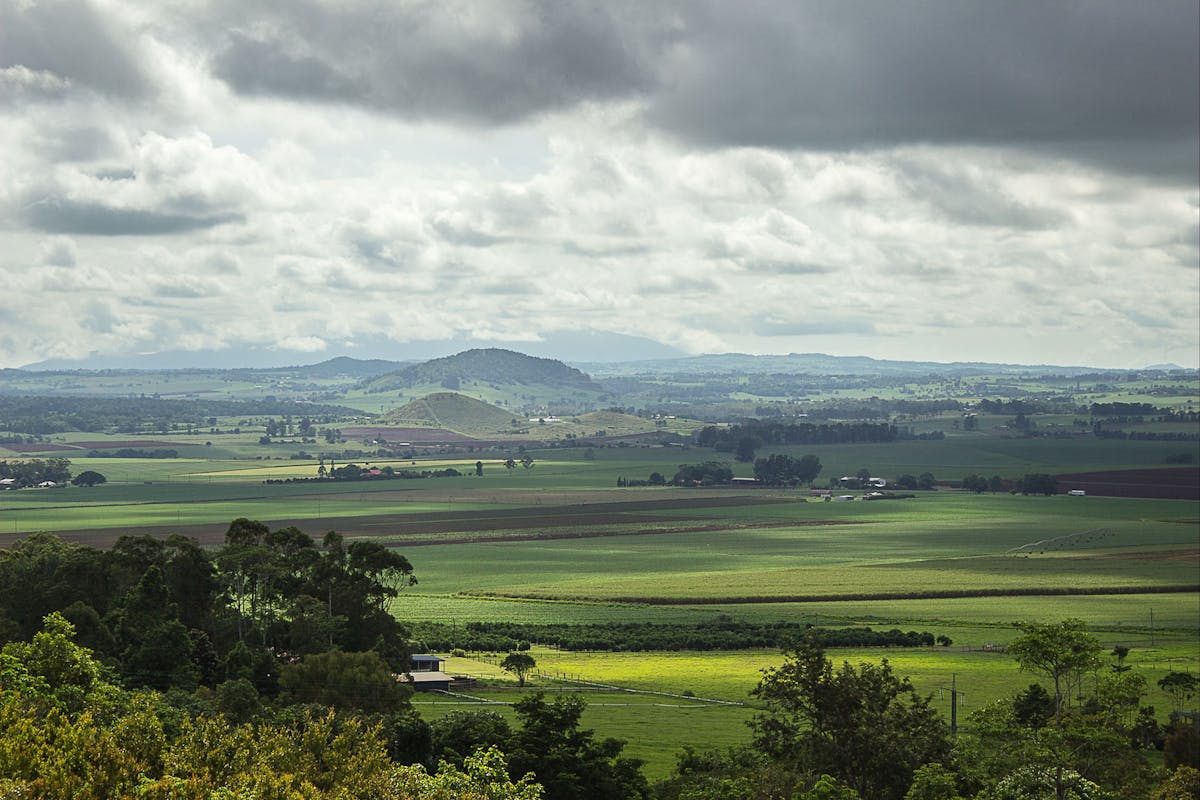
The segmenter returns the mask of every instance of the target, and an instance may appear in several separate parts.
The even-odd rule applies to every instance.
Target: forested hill
[[[342,377],[369,378],[395,371],[406,364],[400,362],[377,359],[357,359],[343,356],[306,366],[292,368],[299,376],[317,379]]]
[[[600,391],[588,375],[557,360],[533,357],[513,351],[500,349],[472,349],[452,356],[436,359],[409,367],[368,381],[365,387],[368,391],[381,392],[429,384],[455,388],[458,382],[473,381],[495,384],[530,384],[596,391]]]

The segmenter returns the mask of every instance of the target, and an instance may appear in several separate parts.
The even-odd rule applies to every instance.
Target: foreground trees
[[[493,712],[454,712],[430,727],[411,711],[385,699],[398,688],[375,653],[325,653],[283,667],[283,694],[273,703],[260,705],[252,684],[244,678],[225,682],[214,692],[201,688],[192,693],[124,689],[92,652],[76,643],[74,627],[61,614],[52,613],[30,642],[9,642],[0,653],[0,798],[97,800],[126,796],[162,800],[251,800],[257,798],[312,800],[641,800],[651,795],[638,761],[622,757],[623,741],[599,738],[579,724],[586,704],[577,696],[527,696],[513,705],[522,725],[514,728]]]
[[[272,695],[277,691],[281,664],[336,649],[351,653],[375,652],[392,672],[407,668],[406,633],[388,607],[404,587],[415,582],[412,566],[402,555],[369,540],[345,545],[337,532],[328,532],[320,548],[310,536],[291,526],[272,531],[260,522],[239,518],[230,524],[223,547],[211,552],[186,537],[123,536],[107,551],[67,543],[49,534],[33,534],[0,553],[0,642],[31,638],[47,613],[59,611],[76,627],[79,642],[89,647],[131,687],[190,690],[235,679],[248,679],[259,693]]]
[[[925,699],[915,695],[907,681],[894,675],[887,663],[833,666],[817,641],[809,638],[789,652],[782,667],[766,671],[755,693],[768,707],[754,722],[755,746],[722,753],[684,752],[674,775],[658,787],[661,800],[1042,800],[1178,800],[1200,796],[1200,726],[1195,717],[1176,713],[1161,732],[1152,708],[1143,707],[1146,678],[1120,661],[1109,670],[1101,664],[1101,647],[1077,619],[1049,624],[1027,624],[1008,648],[1019,668],[1051,682],[1051,690],[1035,683],[1015,696],[974,711],[954,742]],[[1168,676],[1164,686],[1177,690],[1176,705],[1195,696],[1193,681]],[[1146,749],[1157,746],[1163,751],[1162,768]]]
[[[407,561],[327,535],[323,550],[298,531],[238,521],[228,574],[191,540],[127,537],[107,552],[71,546],[49,536],[31,537],[0,556],[0,629],[9,640],[0,651],[0,797],[299,798],[432,798],[661,800],[1172,800],[1195,796],[1200,737],[1194,714],[1197,683],[1189,673],[1173,673],[1159,681],[1175,708],[1166,727],[1142,703],[1148,683],[1121,647],[1111,668],[1102,663],[1100,646],[1079,621],[1025,625],[1007,648],[1017,667],[1043,682],[974,712],[955,743],[929,703],[886,663],[835,666],[812,634],[787,652],[783,666],[766,672],[755,693],[764,709],[754,723],[754,746],[723,753],[685,753],[671,779],[649,788],[635,760],[624,758],[622,741],[599,737],[581,726],[584,702],[576,696],[528,696],[514,704],[516,722],[487,711],[457,712],[428,724],[411,707],[390,663],[403,658],[404,636],[386,636],[388,602],[412,576]],[[336,646],[352,640],[349,620],[385,633],[363,651]],[[59,604],[64,611],[46,614],[26,637],[26,620],[41,604]]]
[[[773,758],[812,773],[830,775],[865,797],[900,800],[911,783],[913,772],[923,764],[945,760],[951,751],[947,727],[925,698],[918,696],[907,679],[896,676],[886,661],[879,665],[863,663],[856,667],[846,663],[835,670],[819,641],[810,636],[795,647],[780,668],[768,670],[753,694],[765,702],[768,710],[754,721],[756,747]]]

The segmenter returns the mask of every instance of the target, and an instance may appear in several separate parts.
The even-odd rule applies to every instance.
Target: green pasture
[[[1014,479],[1029,473],[1066,473],[1104,470],[1164,467],[1166,457],[1175,453],[1198,450],[1197,443],[1158,441],[1133,441],[1085,439],[1009,439],[981,434],[948,437],[944,440],[899,442],[875,444],[817,445],[781,448],[777,450],[796,456],[810,453],[820,457],[823,469],[816,483],[823,484],[842,475],[853,475],[860,469],[868,469],[875,475],[891,479],[903,474],[919,475],[927,470],[940,480],[959,480],[970,473]],[[752,475],[751,465],[735,465],[736,474]]]
[[[728,530],[650,535],[423,547],[411,555],[422,563],[422,585],[435,594],[484,592],[546,599],[593,600],[674,598],[692,600],[889,593],[1071,587],[1084,588],[1195,585],[1197,537],[1197,505],[1191,502],[1093,498],[997,496],[939,492],[904,501],[868,503],[798,503],[729,509],[696,509],[691,516],[730,524]],[[769,523],[774,527],[743,527],[749,523]],[[830,521],[848,524],[814,525]]]
[[[754,710],[744,707],[695,702],[685,699],[653,698],[614,692],[578,691],[566,688],[589,702],[581,722],[582,727],[593,730],[596,739],[617,738],[626,742],[622,756],[644,760],[643,773],[652,781],[666,778],[675,766],[678,755],[687,745],[697,750],[721,749],[750,742],[751,732],[747,724],[754,714]],[[419,695],[414,698],[414,708],[427,720],[437,719],[457,711],[489,711],[497,713],[514,725],[519,724],[519,718],[509,705],[522,695],[514,690],[470,692],[481,701],[457,698],[440,700],[427,699]]]
[[[620,622],[695,624],[725,617],[748,622],[782,621],[827,626],[866,626],[881,630],[896,628],[948,635],[957,646],[982,647],[988,642],[1005,642],[1017,621],[1055,622],[1070,618],[1082,619],[1094,633],[1114,642],[1158,640],[1192,642],[1200,659],[1200,593],[945,598],[914,600],[841,600],[814,602],[720,603],[665,605],[571,601],[545,601],[450,594],[440,595],[424,592],[425,583],[405,592],[392,606],[399,619],[460,624],[475,620],[488,621],[502,620],[522,624],[568,623],[581,625]],[[421,549],[407,550],[421,573]]]
[[[760,709],[751,692],[767,669],[781,666],[784,656],[780,651],[612,653],[567,653],[536,647],[531,652],[539,667],[524,691],[569,692],[581,695],[589,704],[582,723],[594,729],[597,737],[614,737],[626,740],[625,755],[646,760],[645,772],[652,780],[667,776],[685,745],[701,750],[749,743],[752,734],[747,724]],[[1041,677],[1020,671],[1012,658],[998,649],[934,648],[835,649],[828,652],[833,664],[887,661],[897,673],[909,678],[918,694],[931,697],[934,707],[949,720],[951,685],[960,692],[959,724],[967,731],[971,711],[1013,695]],[[481,679],[481,686],[454,696],[418,694],[412,699],[419,713],[429,721],[462,710],[491,710],[515,723],[517,717],[509,706],[523,695],[512,678],[495,667],[496,657],[485,660],[449,658],[446,671]],[[1170,671],[1196,667],[1195,653],[1184,645],[1133,645],[1126,664],[1145,677],[1148,690],[1144,703],[1155,707],[1165,719],[1171,703],[1156,683]]]
[[[317,461],[286,458],[301,445],[257,446],[257,434],[201,435],[214,446],[181,447],[178,459],[72,458],[74,472],[92,468],[110,479],[104,486],[0,492],[0,544],[31,531],[222,525],[237,517],[299,521],[306,532],[319,537],[331,519],[426,512],[546,507],[736,495],[795,502],[635,511],[655,521],[624,522],[618,514],[580,524],[566,516],[536,528],[484,531],[521,537],[513,541],[445,542],[479,535],[471,531],[423,534],[431,544],[403,548],[419,579],[391,607],[399,619],[464,624],[476,620],[533,623],[662,622],[692,623],[719,618],[926,631],[954,639],[950,648],[833,651],[834,661],[884,658],[947,711],[945,689],[953,677],[966,696],[965,712],[1025,687],[1034,679],[996,649],[1012,639],[1018,622],[1082,618],[1105,645],[1131,645],[1130,664],[1147,675],[1161,717],[1167,705],[1153,684],[1170,669],[1200,669],[1200,595],[1196,591],[1057,596],[1036,591],[1193,586],[1200,581],[1200,502],[1185,501],[995,495],[939,490],[899,501],[827,503],[810,498],[808,490],[616,488],[617,478],[644,479],[657,470],[669,478],[680,464],[733,458],[707,449],[668,447],[592,447],[531,449],[533,469],[502,466],[517,450],[438,454],[411,460],[339,459],[338,463],[417,469],[455,467],[463,477],[388,481],[263,483],[316,474]],[[931,471],[938,479],[956,481],[971,473],[1017,478],[1029,472],[1064,472],[1163,466],[1164,457],[1195,445],[1170,442],[1004,439],[989,428],[982,432],[948,431],[946,440],[787,448],[790,455],[817,454],[824,466],[819,483],[865,468],[885,478]],[[581,682],[744,703],[764,668],[780,664],[780,652],[608,654],[534,650],[539,666],[552,677],[534,679],[534,687],[562,689]],[[584,725],[629,741],[626,754],[645,759],[650,777],[665,776],[682,746],[717,747],[748,741],[752,708],[591,689]],[[1033,591],[1030,595],[920,598],[913,594],[944,591]],[[421,696],[419,709],[427,718],[470,706]],[[449,669],[507,682],[491,663],[455,663]],[[516,689],[507,683],[471,693],[502,704],[516,699]],[[910,595],[908,599],[870,599],[867,594]],[[751,464],[734,464],[737,475],[751,475]],[[473,476],[475,461],[484,462],[484,476]]]

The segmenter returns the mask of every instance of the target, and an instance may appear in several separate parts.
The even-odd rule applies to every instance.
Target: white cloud
[[[1155,169],[1136,169],[1114,149],[1075,156],[1016,127],[990,140],[978,128],[994,116],[947,121],[953,136],[910,136],[892,126],[877,141],[864,134],[872,120],[836,106],[852,146],[805,149],[814,121],[786,101],[792,90],[774,80],[757,95],[743,85],[755,77],[736,60],[782,66],[808,63],[813,55],[757,53],[767,2],[740,10],[688,4],[651,9],[564,4],[542,20],[517,1],[503,15],[459,5],[460,18],[437,11],[409,30],[405,53],[384,53],[388,22],[413,22],[415,5],[398,4],[370,26],[365,4],[330,12],[326,6],[175,2],[169,5],[53,0],[20,24],[57,43],[55,21],[75,10],[96,39],[76,55],[0,47],[0,92],[20,100],[0,107],[0,267],[8,276],[0,313],[0,367],[54,355],[248,345],[326,354],[368,335],[398,342],[463,335],[531,341],[552,330],[595,330],[649,337],[690,351],[814,351],[941,360],[1055,361],[1113,366],[1200,361],[1200,192]],[[832,75],[860,74],[870,62],[919,67],[917,53],[895,50],[887,54],[841,53]],[[1108,96],[1074,67],[1064,87],[1081,86],[1096,114],[1126,107],[1129,86]],[[264,59],[329,79],[309,87],[246,71]],[[860,6],[817,16],[859,38]],[[697,105],[698,78],[720,67],[734,72],[713,80],[711,108]],[[1152,149],[1149,120],[1116,137]],[[746,121],[717,119],[731,104],[754,112]],[[398,65],[412,70],[407,84],[387,86]],[[530,53],[546,57],[530,75],[520,72]],[[782,32],[794,31],[789,10],[780,6]],[[994,44],[1025,28],[1018,19]],[[818,91],[817,77],[805,76],[804,91]],[[1105,5],[1106,20],[1125,13]],[[1035,41],[1038,58],[1054,56]]]

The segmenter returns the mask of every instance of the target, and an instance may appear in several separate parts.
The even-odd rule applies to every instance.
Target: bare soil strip
[[[1200,499],[1200,467],[1173,467],[1152,469],[1100,471],[1056,475],[1060,493],[1070,490],[1082,490],[1091,495],[1114,497],[1175,499]]]

